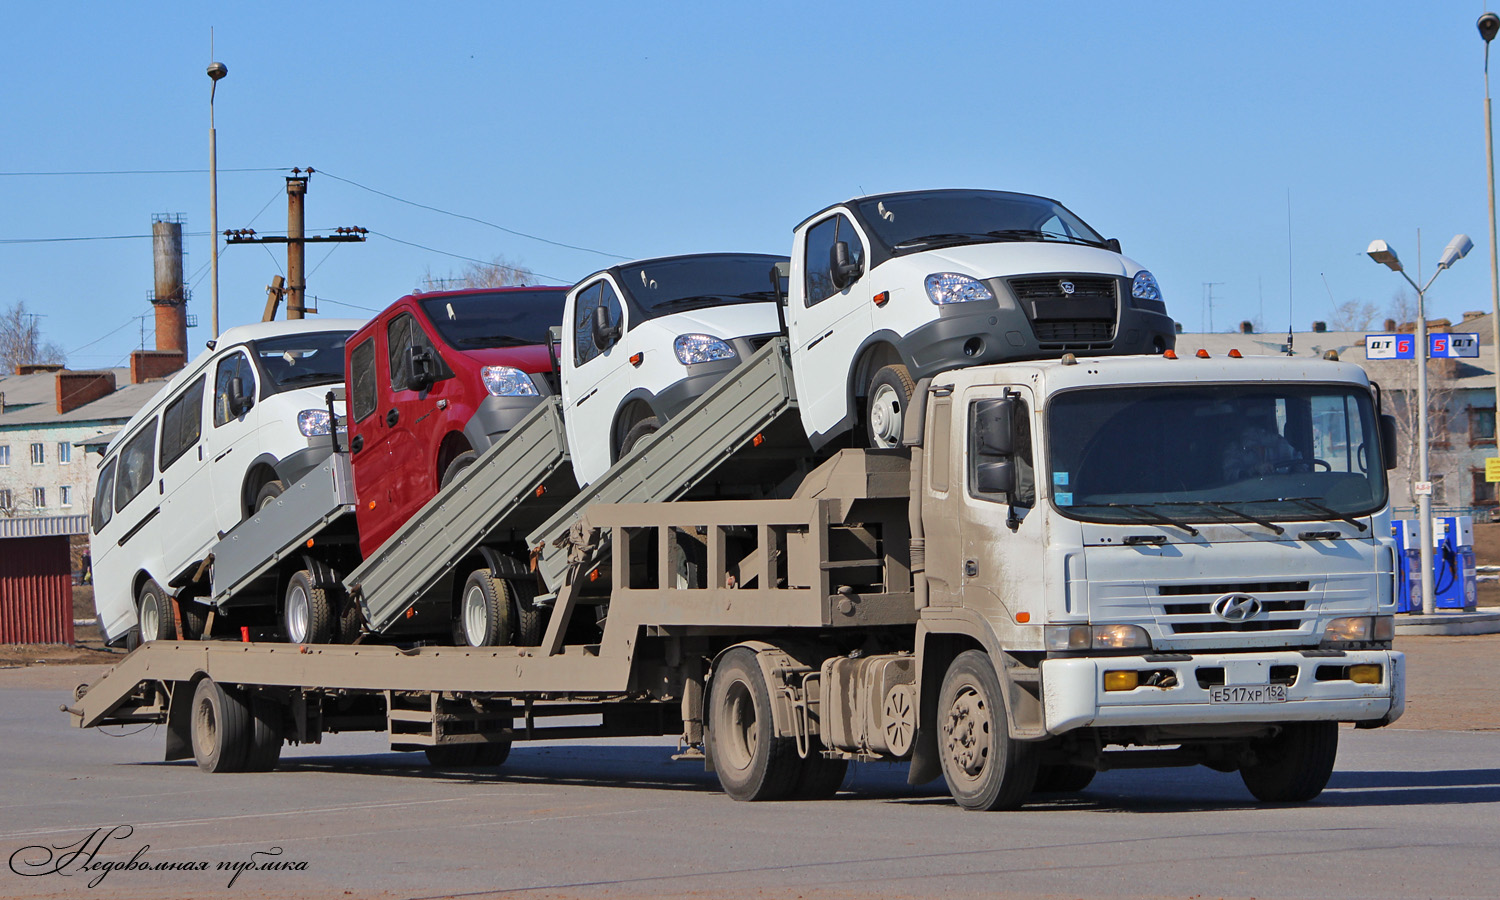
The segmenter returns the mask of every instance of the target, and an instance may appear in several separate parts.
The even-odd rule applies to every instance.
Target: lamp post
[[[216,133],[214,119],[214,100],[217,83],[227,75],[227,66],[219,62],[211,62],[207,69],[207,75],[211,79],[209,147],[210,151],[210,218],[212,249],[211,260],[212,328],[213,336],[216,340],[220,332],[219,323],[219,296],[217,198],[216,145]]]
[[[1418,285],[1405,271],[1395,251],[1383,240],[1372,241],[1366,252],[1375,261],[1402,275],[1418,293],[1416,349],[1418,368],[1418,482],[1430,482],[1428,454],[1429,437],[1427,376],[1428,336],[1425,314],[1425,293],[1439,274],[1468,253],[1474,244],[1467,235],[1459,234],[1450,241],[1437,264],[1437,269],[1425,285]],[[1433,553],[1432,539],[1431,494],[1418,493],[1418,503],[1422,607],[1424,615],[1432,615],[1435,611],[1432,563]]]
[[[1488,52],[1490,43],[1500,31],[1500,17],[1492,12],[1486,12],[1477,20],[1477,28],[1485,44],[1485,95],[1484,104],[1489,217],[1491,277],[1492,285],[1492,326],[1497,363],[1495,367],[1496,421],[1500,423],[1500,263],[1497,259],[1497,245],[1494,160],[1493,152],[1491,102],[1489,91],[1488,66]]]

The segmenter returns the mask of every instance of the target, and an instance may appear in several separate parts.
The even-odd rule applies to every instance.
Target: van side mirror
[[[1117,254],[1122,253],[1121,244],[1117,238],[1107,238],[1104,242],[1106,248]]]
[[[851,261],[848,242],[838,241],[832,247],[830,253],[830,277],[835,287],[841,290],[856,281],[861,274],[861,265],[857,262]]]
[[[405,362],[408,375],[406,389],[420,392],[428,390],[437,380],[437,367],[429,348],[412,346],[405,349]]]
[[[1016,488],[1015,465],[1009,457],[997,461],[980,463],[975,466],[975,487],[978,492],[1003,494],[1012,496]]]
[[[596,307],[593,312],[592,329],[592,336],[596,347],[602,352],[612,346],[621,337],[621,330],[619,324],[611,324],[608,307],[601,305]]]
[[[770,278],[775,299],[780,305],[785,306],[788,302],[789,285],[791,265],[788,260],[787,262],[777,262],[772,265],[770,272]]]
[[[229,408],[232,415],[237,417],[248,411],[253,405],[253,399],[246,395],[243,378],[237,376],[230,379]]]
[[[1384,467],[1388,470],[1396,469],[1398,462],[1398,436],[1397,421],[1393,415],[1380,415],[1379,420],[1379,431],[1382,455],[1384,459]]]
[[[977,401],[975,408],[975,445],[977,454],[984,456],[1011,456],[1014,451],[1013,419],[1016,401],[1009,397]],[[978,467],[983,470],[984,464]]]

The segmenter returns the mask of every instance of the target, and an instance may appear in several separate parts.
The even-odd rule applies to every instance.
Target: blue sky
[[[1386,238],[1415,270],[1419,228],[1425,273],[1453,233],[1470,233],[1477,250],[1433,284],[1431,315],[1491,308],[1483,126],[1483,44],[1473,24],[1483,2],[1197,4],[1140,3],[824,4],[501,3],[133,4],[9,4],[0,22],[13,39],[0,61],[0,272],[0,308],[23,299],[75,368],[120,364],[139,343],[153,277],[149,239],[33,243],[34,239],[148,234],[153,213],[185,215],[194,348],[209,337],[208,175],[16,175],[37,172],[206,169],[210,49],[231,71],[217,93],[220,228],[285,229],[284,172],[228,170],[307,166],[370,188],[594,252],[573,250],[396,202],[328,176],[314,174],[306,203],[310,230],[357,224],[379,233],[363,244],[309,246],[309,287],[324,315],[369,315],[433,275],[461,271],[467,258],[503,257],[567,284],[615,259],[712,250],[788,253],[791,227],[812,211],[862,193],[933,187],[979,187],[1036,192],[1062,201],[1158,275],[1171,313],[1191,332],[1208,326],[1203,283],[1215,281],[1214,330],[1257,318],[1271,331],[1291,322],[1301,331],[1352,297],[1386,308],[1404,281],[1363,255],[1371,238]],[[285,266],[282,247],[234,246],[221,251],[221,320],[225,326],[259,319],[267,282]]]

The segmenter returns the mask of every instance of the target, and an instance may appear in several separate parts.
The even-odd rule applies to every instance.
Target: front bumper
[[[489,447],[500,440],[504,435],[542,403],[548,395],[544,390],[540,395],[518,396],[486,396],[480,403],[463,430],[465,437],[476,453],[482,453]],[[533,382],[540,381],[539,376],[533,376]]]
[[[1339,656],[1311,655],[1296,651],[1260,653],[1196,654],[1187,659],[1166,660],[1142,656],[1045,659],[1041,666],[1041,684],[1046,731],[1054,735],[1085,727],[1115,727],[1157,725],[1308,721],[1334,721],[1384,725],[1397,720],[1404,710],[1405,657],[1395,650],[1348,651]],[[1296,678],[1286,689],[1286,702],[1219,704],[1210,703],[1210,689],[1199,684],[1200,670],[1223,669],[1225,685],[1268,685],[1272,667],[1296,667]],[[1177,684],[1169,688],[1141,686],[1129,691],[1105,692],[1103,683],[1105,671],[1132,669],[1140,671],[1173,671]],[[1378,684],[1360,684],[1347,680],[1318,680],[1318,667],[1344,667],[1365,664],[1382,665],[1382,681]]]

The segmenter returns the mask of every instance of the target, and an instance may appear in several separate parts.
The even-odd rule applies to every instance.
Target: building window
[[[30,446],[31,464],[36,465],[43,465],[45,462],[45,451],[44,444],[40,443],[32,443]]]
[[[59,505],[62,507],[72,507],[72,491],[71,486],[64,485],[59,488]]]
[[[57,450],[58,456],[58,460],[60,464],[67,464],[71,462],[71,444],[67,442],[59,442]]]
[[[35,509],[46,509],[46,495],[44,487],[33,487],[33,505]]]
[[[10,463],[10,446],[7,444],[0,444],[0,467],[9,467]]]
[[[1469,411],[1470,445],[1496,445],[1496,422],[1495,411],[1494,407],[1482,408],[1471,407]]]
[[[0,489],[0,510],[8,510],[12,508],[12,498],[11,491],[7,489]]]
[[[1473,468],[1471,472],[1473,491],[1472,505],[1479,506],[1494,506],[1497,501],[1495,483],[1486,481],[1483,468]]]

